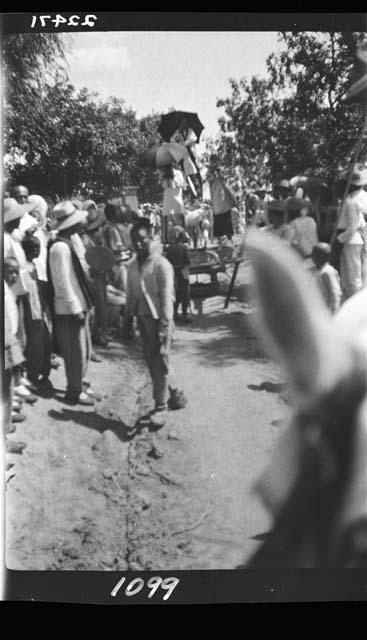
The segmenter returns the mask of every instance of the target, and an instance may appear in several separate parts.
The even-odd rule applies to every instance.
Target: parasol
[[[154,145],[142,154],[141,159],[141,164],[147,166],[154,168],[160,168],[166,165],[179,162],[184,158],[187,152],[183,146],[176,143],[164,143],[161,145]]]
[[[199,142],[201,134],[204,128],[204,127],[196,113],[180,111],[172,111],[172,112],[162,115],[158,130],[164,140],[169,142],[172,136],[178,128],[183,118],[187,120],[188,125],[194,132],[197,138],[197,142]]]

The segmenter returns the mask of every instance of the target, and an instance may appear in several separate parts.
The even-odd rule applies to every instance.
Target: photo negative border
[[[225,570],[134,572],[92,571],[17,571],[4,568],[4,600],[10,602],[18,601],[29,602],[95,604],[205,604],[362,601],[367,599],[367,570],[296,570],[292,569],[276,570]],[[203,11],[167,12],[103,12],[90,10],[78,11],[47,11],[26,12],[5,12],[0,15],[2,33],[88,31],[334,31],[367,31],[367,14],[360,12],[273,12],[265,10],[257,12],[207,12]],[[31,29],[32,17],[46,14],[55,17],[57,12],[67,18],[73,15],[94,14],[97,18],[93,27],[87,26],[70,27],[60,24],[57,30],[50,21],[42,28],[38,19],[35,27]],[[179,582],[169,598],[162,600],[165,592],[159,589],[148,599],[149,590],[146,585],[149,578],[158,575],[163,578],[176,577]],[[126,595],[126,585],[140,577],[145,585],[135,596]],[[112,595],[112,591],[124,576],[126,581],[116,595]]]

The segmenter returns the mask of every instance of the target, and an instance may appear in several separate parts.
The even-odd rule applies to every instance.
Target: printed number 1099
[[[146,585],[150,590],[147,597],[151,599],[159,587],[168,592],[163,596],[163,600],[168,600],[168,599],[179,582],[179,579],[174,577],[170,577],[163,579],[159,576],[154,576],[149,578]],[[128,584],[125,590],[125,596],[134,596],[142,590],[144,586],[144,580],[138,576]],[[127,578],[122,577],[111,592],[111,596],[115,597]]]

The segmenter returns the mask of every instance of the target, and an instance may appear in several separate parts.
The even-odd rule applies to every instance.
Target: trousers
[[[181,269],[175,269],[175,286],[176,298],[174,308],[176,314],[180,303],[182,306],[182,311],[185,316],[190,303],[190,282],[184,278],[181,272]]]
[[[159,335],[159,321],[150,316],[138,316],[138,326],[142,341],[144,355],[149,371],[152,382],[153,390],[153,397],[156,405],[164,405],[168,402],[170,376],[169,371],[169,361],[171,342],[173,327],[173,322],[170,321],[166,337],[163,342]]]
[[[346,300],[362,288],[362,259],[363,245],[346,244],[343,248],[340,261],[340,272],[341,286],[343,294],[343,299]]]
[[[93,280],[93,290],[95,301],[94,323],[93,332],[96,337],[99,337],[105,334],[107,330],[107,305],[106,282],[105,274],[97,274]]]
[[[3,369],[3,373],[1,381],[2,395],[2,404],[3,432],[2,436],[3,440],[11,424],[11,415],[13,396],[13,373],[12,368]]]
[[[81,323],[74,315],[55,315],[55,328],[58,345],[60,350],[60,354],[64,361],[65,371],[67,382],[67,395],[79,396],[82,391],[82,381],[86,376],[91,349],[90,344],[89,320],[88,313],[84,323]]]

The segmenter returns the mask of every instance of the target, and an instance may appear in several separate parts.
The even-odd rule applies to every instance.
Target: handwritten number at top
[[[56,14],[56,15],[53,19],[51,15],[33,15],[32,17],[31,28],[33,28],[37,25],[37,21],[40,23],[41,27],[46,27],[49,22],[53,23],[56,29],[62,24],[73,27],[82,26],[94,27],[97,19],[97,16],[93,14],[88,14],[81,16],[75,14],[67,18],[60,14]],[[84,20],[81,22],[79,21]]]

